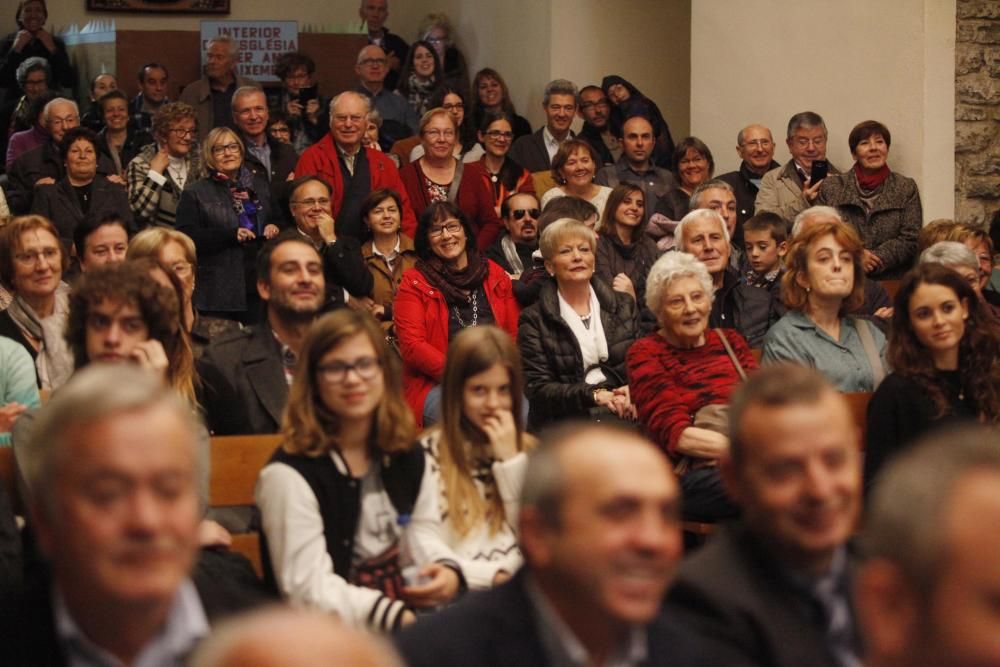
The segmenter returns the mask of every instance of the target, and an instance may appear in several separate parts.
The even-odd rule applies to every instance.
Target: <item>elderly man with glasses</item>
[[[359,79],[359,86],[354,90],[367,96],[372,100],[373,106],[382,116],[384,121],[390,121],[404,125],[413,132],[417,130],[419,119],[404,97],[385,87],[385,81],[389,71],[389,60],[384,50],[377,45],[372,44],[365,47],[360,51],[356,62],[355,71]]]
[[[370,98],[357,92],[347,91],[333,98],[330,104],[330,133],[302,153],[294,171],[296,176],[317,175],[333,187],[331,213],[336,221],[335,230],[338,237],[350,236],[360,241],[367,233],[360,215],[363,200],[373,191],[382,188],[389,188],[400,194],[402,205],[402,230],[416,229],[416,220],[407,194],[395,164],[381,151],[363,147],[362,143],[367,125],[367,117],[372,108]]]

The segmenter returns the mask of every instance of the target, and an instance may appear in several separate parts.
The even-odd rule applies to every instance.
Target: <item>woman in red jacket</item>
[[[437,420],[440,413],[440,386],[449,339],[466,327],[490,324],[500,327],[516,339],[519,308],[513,295],[511,281],[504,269],[481,256],[475,248],[475,235],[467,218],[455,204],[445,201],[431,203],[420,215],[415,237],[415,249],[419,258],[415,267],[404,272],[393,305],[396,332],[404,365],[404,394],[419,424],[428,426]]]
[[[489,246],[500,232],[500,221],[494,204],[493,193],[481,179],[465,173],[465,165],[453,155],[458,133],[454,118],[444,108],[436,108],[427,112],[421,120],[420,133],[424,154],[401,169],[400,176],[414,211],[418,218],[431,203],[447,201],[457,204],[471,222],[476,234],[477,248],[482,251]],[[414,233],[404,227],[403,231],[409,235]]]

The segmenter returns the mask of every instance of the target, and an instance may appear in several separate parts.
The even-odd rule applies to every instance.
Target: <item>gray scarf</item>
[[[511,267],[513,274],[522,274],[524,270],[523,264],[519,256],[514,242],[512,238],[509,234],[505,234],[501,239],[501,247],[506,260]]]
[[[61,283],[55,294],[55,306],[52,315],[42,319],[20,295],[15,295],[7,311],[20,329],[41,343],[35,362],[39,380],[42,388],[52,390],[57,389],[68,380],[74,369],[73,357],[69,350],[65,337],[69,308],[69,287]]]

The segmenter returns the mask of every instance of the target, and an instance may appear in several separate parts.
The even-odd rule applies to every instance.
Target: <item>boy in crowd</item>
[[[744,244],[746,255],[750,268],[746,274],[746,281],[749,285],[771,290],[775,297],[779,298],[781,276],[783,272],[782,261],[788,250],[788,225],[780,215],[769,212],[760,212],[744,222]]]

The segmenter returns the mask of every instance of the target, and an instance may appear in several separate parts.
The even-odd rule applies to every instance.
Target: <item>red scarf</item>
[[[869,192],[875,190],[883,184],[890,174],[890,170],[887,164],[874,173],[868,173],[863,170],[857,162],[854,165],[854,172],[859,185],[861,189]]]

